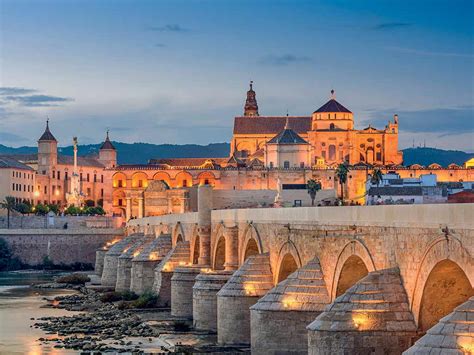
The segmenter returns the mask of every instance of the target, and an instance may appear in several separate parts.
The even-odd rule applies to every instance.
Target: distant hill
[[[152,158],[179,158],[190,157],[194,158],[209,157],[228,157],[231,146],[227,143],[214,143],[207,145],[202,145],[190,144],[180,145],[164,144],[158,145],[146,143],[128,143],[112,142],[117,149],[118,161],[119,164],[145,164]],[[0,154],[29,154],[38,152],[36,147],[26,147],[12,148],[0,144]],[[80,145],[78,148],[78,154],[82,156],[97,155],[101,144],[93,144],[91,145]],[[60,153],[66,155],[73,155],[73,146],[59,147]]]
[[[214,143],[207,145],[202,145],[190,144],[180,145],[164,144],[158,145],[146,143],[127,143],[113,142],[118,152],[118,164],[145,164],[152,158],[176,158],[193,157],[197,158],[206,157],[226,157],[229,155],[230,147],[229,143]],[[420,148],[408,148],[403,150],[404,154],[404,165],[420,164],[425,166],[433,163],[437,163],[444,166],[454,163],[461,165],[470,158],[474,156],[474,154],[461,151],[436,149],[436,148]],[[27,154],[36,153],[37,147],[26,147],[12,148],[0,144],[0,154]],[[97,154],[101,144],[94,144],[92,145],[83,145],[79,146],[79,155],[83,156]],[[60,153],[67,155],[72,155],[73,151],[72,146],[60,147]]]
[[[403,150],[404,158],[404,165],[411,165],[416,163],[425,166],[429,165],[433,163],[437,163],[443,166],[447,166],[452,163],[454,163],[462,166],[466,161],[473,157],[474,157],[474,153],[467,153],[462,151],[450,150],[445,150],[433,148],[423,148],[420,147],[416,148],[408,148]]]

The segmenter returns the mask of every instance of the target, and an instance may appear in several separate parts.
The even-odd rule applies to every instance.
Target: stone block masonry
[[[17,257],[24,263],[31,265],[38,265],[43,263],[46,257],[55,264],[61,264],[70,265],[76,263],[86,263],[95,264],[96,256],[96,250],[102,247],[107,243],[123,237],[123,233],[122,229],[83,228],[79,229],[0,229],[0,238],[3,238],[9,244],[13,251],[13,255]]]
[[[200,272],[200,267],[177,267],[174,271],[171,281],[171,315],[178,318],[192,319],[193,313],[193,288],[196,277]]]

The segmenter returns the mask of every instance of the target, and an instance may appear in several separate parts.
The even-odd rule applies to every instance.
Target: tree
[[[382,181],[383,177],[383,175],[380,169],[374,169],[371,176],[370,182],[378,187]]]
[[[35,208],[35,213],[38,215],[46,215],[49,211],[49,210],[48,206],[42,204],[38,204]]]
[[[10,226],[10,212],[14,210],[16,206],[16,202],[14,197],[10,196],[6,196],[4,200],[1,202],[0,203],[0,208],[8,210],[7,211],[7,227],[9,230]]]
[[[348,166],[346,163],[342,163],[340,164],[339,164],[336,170],[335,174],[339,182],[341,189],[341,198],[343,204],[344,202],[344,186],[347,181],[348,172],[349,172]]]
[[[313,179],[309,179],[311,180],[308,180],[307,185],[308,195],[309,193],[312,202],[312,206],[314,206],[314,201],[316,197],[317,191],[321,190],[321,184],[320,182]]]

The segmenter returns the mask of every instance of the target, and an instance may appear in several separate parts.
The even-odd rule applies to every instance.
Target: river
[[[0,272],[0,354],[27,354],[31,355],[42,354],[78,354],[78,351],[54,348],[52,344],[46,344],[42,345],[37,339],[43,337],[45,338],[55,336],[45,334],[42,330],[32,327],[37,318],[51,316],[61,316],[75,314],[71,312],[61,309],[39,308],[46,303],[43,297],[52,298],[57,295],[71,294],[71,291],[62,290],[40,289],[34,289],[29,286],[33,283],[50,281],[57,274],[32,271],[34,272]]]

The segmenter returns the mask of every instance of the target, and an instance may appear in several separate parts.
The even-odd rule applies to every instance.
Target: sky
[[[328,100],[331,88],[335,90],[337,100],[354,113],[356,128],[364,128],[370,124],[381,129],[397,112],[400,124],[399,148],[423,145],[447,149],[474,151],[474,12],[472,1],[406,0],[323,1],[277,0],[149,0],[0,0],[0,144],[11,146],[35,145],[44,128],[46,117],[50,118],[50,126],[60,145],[69,145],[75,135],[83,145],[103,141],[107,128],[114,141],[182,144],[195,143],[228,142],[232,135],[233,117],[241,115],[249,81],[254,80],[260,115],[309,115]]]

